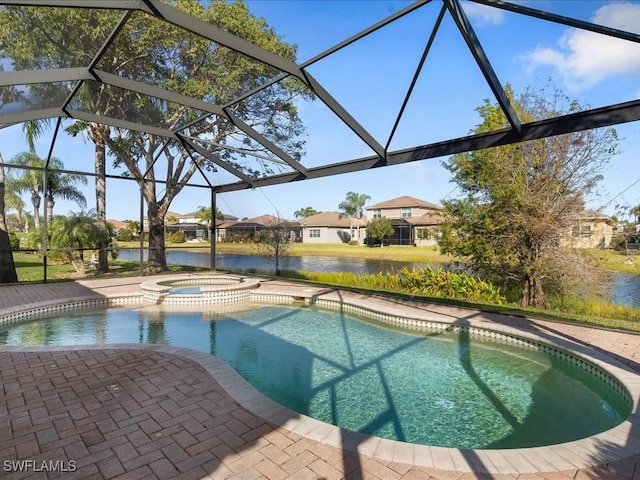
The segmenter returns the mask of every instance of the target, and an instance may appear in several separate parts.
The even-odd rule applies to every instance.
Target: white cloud
[[[468,17],[472,20],[473,23],[479,26],[489,26],[502,24],[504,20],[504,12],[500,9],[466,1],[468,2],[463,2],[463,8]]]
[[[640,45],[635,43],[582,30],[572,29],[562,36],[557,43],[557,48],[546,48],[540,47],[525,56],[525,63],[530,71],[540,66],[550,66],[556,70],[562,78],[567,89],[574,92],[584,90],[601,82],[611,76],[640,73]],[[640,4],[623,3],[605,5],[597,10],[591,22],[598,24],[635,33],[640,33]]]

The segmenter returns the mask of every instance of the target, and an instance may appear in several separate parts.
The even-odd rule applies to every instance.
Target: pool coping
[[[555,445],[520,449],[491,449],[483,450],[447,448],[413,444],[380,438],[354,432],[345,435],[345,430],[292,411],[267,398],[250,385],[222,360],[207,354],[181,347],[157,346],[134,344],[114,344],[65,347],[0,347],[0,351],[57,351],[87,349],[150,349],[185,357],[201,365],[235,401],[250,412],[272,423],[311,440],[383,460],[449,471],[497,474],[527,474],[582,469],[617,461],[637,455],[640,451],[640,440],[634,430],[640,422],[637,403],[640,396],[640,378],[637,373],[614,358],[587,345],[564,338],[550,338],[533,331],[496,322],[496,317],[503,320],[509,317],[465,309],[432,309],[424,302],[355,293],[338,289],[282,282],[266,282],[251,292],[272,303],[289,303],[296,300],[320,305],[332,303],[339,308],[347,309],[376,310],[388,315],[405,317],[411,320],[442,322],[455,326],[463,313],[465,327],[494,331],[507,335],[553,345],[584,358],[613,375],[630,393],[633,404],[631,415],[619,425],[602,433],[583,439]],[[11,319],[8,323],[49,313],[62,313],[66,304],[72,303],[76,309],[89,308],[98,304],[142,306],[141,293],[129,290],[125,292],[101,294],[97,296],[62,298],[0,310],[0,319]]]

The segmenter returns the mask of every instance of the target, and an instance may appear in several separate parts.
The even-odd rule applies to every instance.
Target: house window
[[[372,215],[373,219],[379,219],[382,217],[380,209],[375,209],[372,211]]]
[[[401,216],[402,218],[406,218],[411,217],[411,208],[409,207],[407,208],[402,208],[401,211]]]
[[[438,239],[441,238],[441,230],[437,227],[424,227],[420,228],[416,228],[416,238],[420,240]]]
[[[312,238],[320,238],[320,229],[310,229],[309,232],[309,237]]]
[[[572,229],[571,233],[573,237],[578,238],[590,238],[591,234],[591,226],[589,225],[582,225],[578,226],[573,226]]]

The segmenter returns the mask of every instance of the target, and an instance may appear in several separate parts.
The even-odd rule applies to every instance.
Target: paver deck
[[[640,431],[632,424],[627,438],[622,439],[616,462],[606,462],[609,446],[593,443],[593,456],[606,460],[589,468],[575,468],[577,454],[567,446],[557,446],[553,451],[529,449],[528,457],[506,456],[497,451],[480,451],[430,448],[427,456],[421,446],[398,448],[392,443],[308,421],[256,395],[216,358],[186,349],[137,345],[74,347],[0,347],[0,478],[16,478],[235,479],[456,479],[640,479]],[[505,325],[592,349],[639,372],[640,336],[567,324],[485,314],[463,309],[423,304],[419,306],[430,314],[473,319],[497,326]],[[0,287],[0,314],[19,307],[62,299],[115,295],[134,292],[144,277]],[[260,288],[266,291],[309,291],[313,288],[272,280]],[[363,297],[372,306],[376,298]],[[397,309],[405,308],[404,301],[398,301]]]

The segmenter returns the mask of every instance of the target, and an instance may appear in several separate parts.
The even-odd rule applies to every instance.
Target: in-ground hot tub
[[[219,305],[238,303],[249,301],[250,295],[250,290],[257,288],[260,284],[259,279],[222,273],[218,274],[178,276],[157,280],[152,280],[141,283],[140,287],[143,292],[144,302],[155,304],[177,305],[206,304],[221,304]]]

